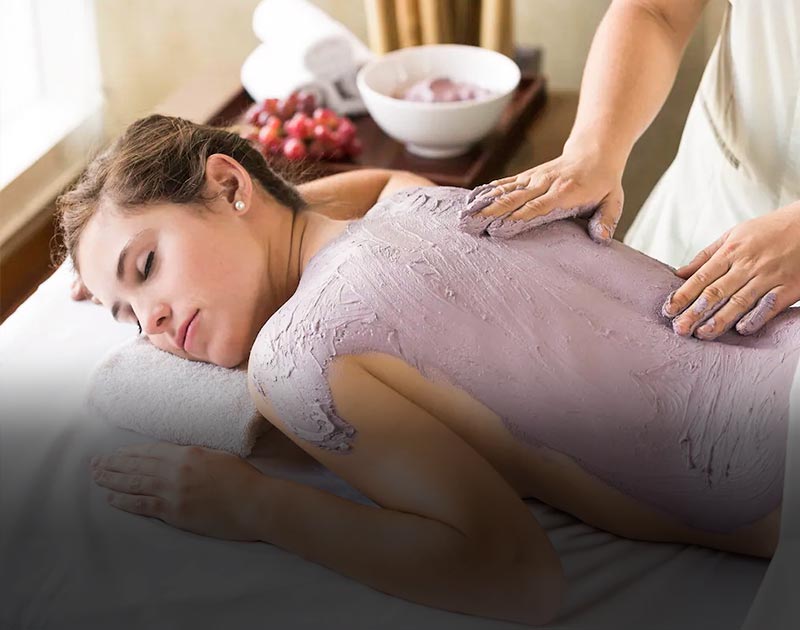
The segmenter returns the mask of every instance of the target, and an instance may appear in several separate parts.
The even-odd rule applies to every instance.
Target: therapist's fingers
[[[548,215],[559,206],[563,205],[564,200],[551,189],[527,201],[523,204],[519,208],[503,219],[503,221],[525,221]]]
[[[703,249],[687,264],[675,270],[676,275],[683,278],[688,278],[698,270],[703,265],[710,260],[726,240],[730,232],[730,229],[718,239]]]
[[[489,184],[494,187],[503,185],[512,182],[516,180],[518,176],[517,175],[513,175],[502,178],[490,181]]]
[[[678,316],[673,321],[673,330],[678,334],[684,336],[693,334],[698,327],[706,320],[727,304],[732,296],[736,294],[751,280],[745,272],[734,268],[704,288],[699,296]]]
[[[521,187],[514,189],[510,192],[500,195],[488,193],[479,198],[485,203],[491,195],[492,201],[475,215],[488,216],[494,216],[498,217],[507,215],[523,207],[525,204],[539,196],[548,189],[542,184],[538,184],[531,188]]]
[[[662,308],[662,314],[667,317],[674,317],[681,313],[687,306],[696,300],[707,287],[727,273],[731,267],[731,263],[720,256],[714,256],[703,265],[680,287],[668,296]]]
[[[558,195],[555,195],[548,180],[541,179],[535,182],[532,181],[524,190],[529,192],[524,196],[528,198],[503,220],[510,220],[514,221],[525,220],[546,214],[553,208],[552,202],[558,199]],[[515,193],[507,193],[510,196]]]
[[[760,299],[757,305],[744,317],[736,324],[736,330],[741,334],[747,336],[755,333],[764,325],[778,314],[790,307],[795,302],[794,297],[790,291],[784,286],[779,286],[770,291]]]
[[[505,178],[496,184],[490,184],[493,189],[486,194],[489,196],[500,196],[509,194],[517,190],[525,188],[532,190],[546,191],[552,185],[556,178],[556,175],[542,167],[538,167],[523,172],[515,176],[509,178]]]
[[[618,186],[613,190],[608,193],[590,219],[588,227],[589,234],[594,241],[600,243],[609,243],[613,237],[618,223],[622,213],[624,201],[624,193],[622,187]]]
[[[724,302],[722,307],[705,320],[695,331],[694,335],[698,338],[704,340],[713,340],[719,337],[735,326],[753,307],[764,292],[763,289],[759,289],[757,280],[752,279]]]

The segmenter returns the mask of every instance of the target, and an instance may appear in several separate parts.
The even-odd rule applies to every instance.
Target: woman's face
[[[256,336],[271,312],[265,277],[263,250],[244,216],[237,216],[229,203],[210,202],[213,212],[199,213],[191,207],[168,204],[153,205],[135,214],[123,214],[102,206],[89,221],[80,239],[77,254],[82,279],[88,290],[122,322],[139,323],[143,332],[156,347],[188,359],[207,362],[231,368],[246,360]]]

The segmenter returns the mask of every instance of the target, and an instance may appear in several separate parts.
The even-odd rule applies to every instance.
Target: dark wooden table
[[[497,123],[488,135],[475,144],[464,154],[450,158],[438,159],[425,158],[408,152],[403,144],[387,135],[367,113],[351,117],[363,146],[361,154],[353,159],[337,160],[302,160],[303,181],[327,175],[363,168],[384,168],[414,172],[427,178],[439,185],[471,188],[495,177],[501,172],[508,159],[518,148],[527,128],[539,114],[547,99],[547,82],[543,76],[525,74],[505,107]],[[249,95],[243,90],[206,122],[212,125],[247,129],[251,128],[244,119],[244,112],[254,103]],[[281,156],[268,159],[282,173],[292,166]]]

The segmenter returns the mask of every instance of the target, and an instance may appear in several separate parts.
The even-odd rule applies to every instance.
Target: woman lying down
[[[260,412],[296,445],[382,507],[377,510],[298,483],[267,477],[245,461],[221,451],[163,443],[125,448],[96,460],[95,475],[115,507],[209,536],[272,543],[388,593],[433,607],[538,625],[556,617],[566,586],[558,556],[523,499],[532,496],[599,528],[633,539],[687,543],[770,558],[778,540],[789,395],[800,350],[800,318],[792,308],[751,337],[728,332],[715,343],[677,335],[660,311],[666,297],[683,282],[668,267],[615,241],[609,247],[592,242],[580,220],[566,219],[505,239],[477,233],[474,210],[488,191],[439,186],[405,172],[367,170],[321,179],[295,188],[273,172],[258,152],[235,134],[169,117],[152,116],[134,123],[117,142],[91,164],[74,188],[59,199],[60,225],[68,252],[88,292],[120,321],[136,322],[155,346],[185,358],[248,370],[249,390]]]

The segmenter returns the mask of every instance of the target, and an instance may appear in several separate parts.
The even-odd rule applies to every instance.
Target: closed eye
[[[150,274],[155,255],[154,251],[150,251],[148,255],[142,276],[142,280],[146,280]],[[137,318],[136,322],[139,330],[139,334],[142,335],[143,330]]]
[[[154,258],[154,253],[152,250],[148,255],[144,269],[143,277],[145,280],[149,276],[150,270],[152,266]]]

